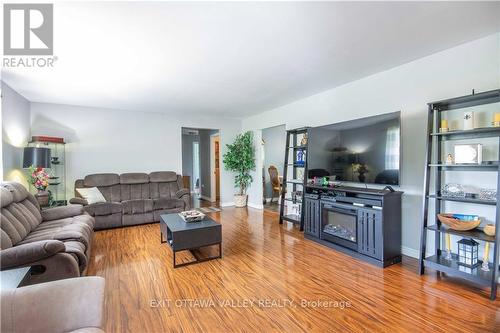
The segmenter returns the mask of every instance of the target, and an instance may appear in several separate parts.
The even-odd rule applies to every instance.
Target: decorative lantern
[[[475,268],[479,264],[478,259],[478,245],[480,244],[472,239],[466,239],[464,238],[457,242],[458,244],[458,264],[471,268]]]

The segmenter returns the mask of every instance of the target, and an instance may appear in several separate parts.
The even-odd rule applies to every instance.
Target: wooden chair
[[[271,202],[273,201],[275,193],[277,193],[278,200],[279,202],[279,196],[281,192],[281,185],[280,178],[278,173],[278,169],[273,165],[271,165],[268,169],[269,174],[272,188],[272,193]]]

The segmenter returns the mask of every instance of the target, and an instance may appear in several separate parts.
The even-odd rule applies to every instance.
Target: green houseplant
[[[255,169],[255,155],[252,132],[248,131],[238,135],[233,143],[234,144],[227,144],[227,151],[223,156],[223,161],[226,170],[231,171],[236,173],[235,178],[235,187],[239,189],[239,194],[235,194],[235,207],[245,207],[247,202],[247,196],[246,192],[252,181],[251,171]]]

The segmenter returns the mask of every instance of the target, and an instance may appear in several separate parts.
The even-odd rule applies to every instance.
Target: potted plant
[[[49,184],[49,176],[47,172],[43,168],[39,167],[31,166],[29,170],[28,182],[36,188],[37,192],[35,196],[41,207],[49,205],[49,194],[46,190]]]
[[[223,155],[223,161],[226,170],[231,171],[236,173],[235,178],[235,187],[239,189],[239,194],[235,194],[234,198],[236,207],[245,207],[247,203],[247,196],[246,191],[252,181],[252,177],[249,172],[255,169],[255,153],[253,143],[253,137],[252,132],[248,131],[238,135],[233,143],[234,144],[227,144],[228,151]]]

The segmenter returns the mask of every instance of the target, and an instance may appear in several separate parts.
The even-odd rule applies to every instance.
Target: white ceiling
[[[2,69],[2,79],[31,101],[182,114],[188,113],[240,117],[258,113],[314,94],[495,32],[500,30],[500,2],[323,2],[319,3],[303,2],[183,2],[147,2],[70,3],[54,4],[55,54],[58,58],[53,69]]]

